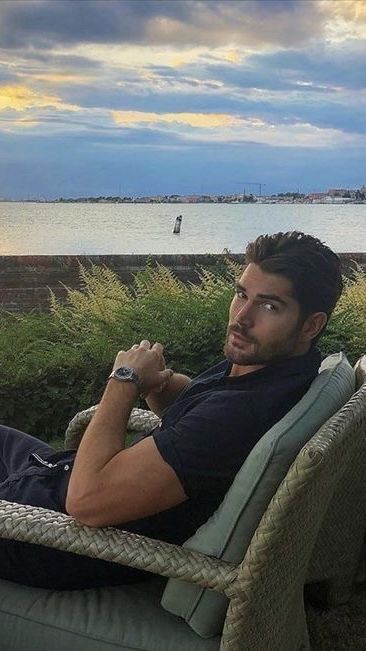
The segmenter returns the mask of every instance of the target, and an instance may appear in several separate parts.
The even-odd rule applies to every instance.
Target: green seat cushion
[[[166,580],[155,579],[130,586],[72,591],[54,591],[20,585],[0,579],[0,649],[12,651],[95,651],[137,650],[152,651],[218,651],[220,644],[220,638],[203,639],[199,637],[180,619],[171,615],[162,609],[159,601]]]
[[[262,437],[245,460],[222,504],[208,521],[185,543],[186,547],[238,564],[243,558],[258,524],[268,504],[298,453],[305,444],[315,433],[353,394],[355,382],[354,372],[343,353],[337,353],[326,358],[323,362],[318,375],[303,398],[276,424]],[[183,618],[197,634],[203,637],[217,636],[222,629],[227,607],[227,600],[223,595],[180,581],[170,579],[166,587],[162,599],[162,606],[168,611]]]

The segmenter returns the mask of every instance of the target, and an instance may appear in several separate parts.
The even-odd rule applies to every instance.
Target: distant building
[[[315,192],[317,193],[312,193],[308,194],[306,198],[311,202],[318,201],[324,201],[326,198],[328,193],[322,192]]]
[[[342,197],[346,194],[349,194],[349,190],[347,189],[329,189],[327,192],[328,195],[332,197]]]

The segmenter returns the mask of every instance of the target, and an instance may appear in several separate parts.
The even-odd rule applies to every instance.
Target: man
[[[342,290],[339,258],[317,239],[301,232],[261,236],[247,247],[245,269],[237,285],[230,309],[225,348],[226,360],[192,380],[165,367],[162,344],[144,341],[118,353],[97,412],[85,432],[77,452],[56,452],[40,441],[4,427],[2,433],[3,480],[0,486],[0,498],[66,512],[87,525],[96,526],[116,525],[128,530],[181,544],[217,509],[244,460],[261,436],[301,398],[318,372],[320,357],[314,344],[322,332]],[[142,574],[127,568],[37,546],[2,540],[0,544],[0,575],[11,580],[53,588],[80,587],[127,582]],[[162,425],[127,449],[125,442],[127,422],[135,400],[142,391],[152,411],[162,416]]]

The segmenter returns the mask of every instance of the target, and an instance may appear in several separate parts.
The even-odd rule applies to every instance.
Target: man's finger
[[[139,345],[138,344],[134,344],[133,346],[132,344],[131,350],[135,350],[139,348]]]
[[[158,342],[155,342],[151,348],[151,350],[153,350],[158,353],[161,354],[163,353],[164,347]]]
[[[150,349],[150,342],[147,340],[142,340],[140,343],[140,347],[144,348],[148,350]]]
[[[161,385],[162,384],[167,384],[172,376],[174,372],[172,369],[165,369],[165,370],[160,372]]]

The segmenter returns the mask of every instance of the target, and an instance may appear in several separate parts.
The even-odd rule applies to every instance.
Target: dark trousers
[[[0,425],[0,499],[18,503],[39,506],[52,510],[65,513],[65,503],[68,483],[76,451],[56,451],[45,443],[22,432]],[[119,565],[41,546],[0,538],[0,578],[28,585],[54,589],[70,589],[96,587],[106,585],[116,585],[138,580],[145,577],[145,573]]]

